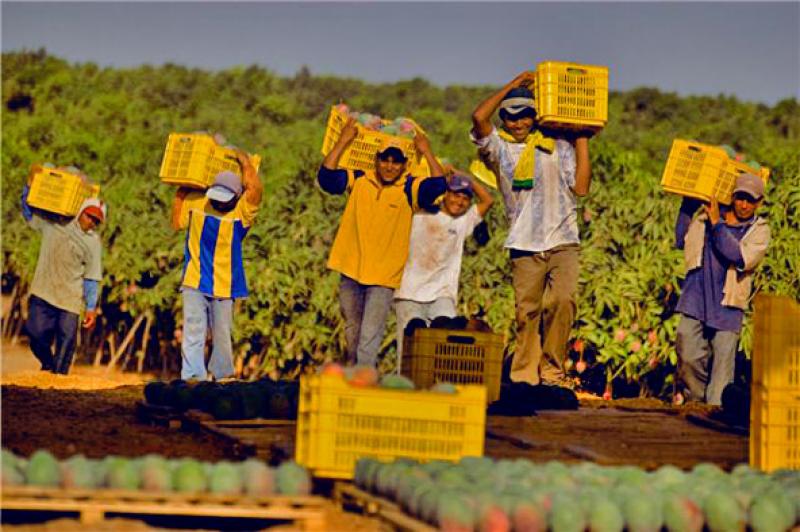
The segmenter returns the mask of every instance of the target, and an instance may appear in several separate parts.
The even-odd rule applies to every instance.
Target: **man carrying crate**
[[[510,227],[505,246],[510,252],[516,304],[517,344],[510,370],[510,381],[532,384],[570,385],[564,369],[568,341],[576,310],[575,295],[579,273],[579,240],[575,198],[588,194],[591,176],[587,134],[577,133],[557,138],[546,136],[535,128],[536,111],[531,90],[527,88],[535,80],[533,72],[523,72],[481,103],[473,113],[472,141],[478,146],[480,157],[496,175]],[[490,121],[498,108],[504,131],[498,131]]]
[[[329,256],[328,267],[340,273],[339,300],[344,319],[347,348],[347,362],[375,366],[394,292],[400,284],[408,253],[412,216],[415,208],[433,209],[433,201],[444,193],[445,183],[442,169],[431,149],[428,139],[421,131],[417,131],[414,141],[417,151],[424,155],[434,177],[419,178],[406,173],[407,157],[399,144],[390,138],[381,145],[375,157],[375,169],[366,171],[338,168],[340,157],[349,144],[356,138],[358,131],[355,120],[350,119],[344,127],[339,139],[323,161],[318,173],[318,182],[323,190],[332,194],[349,193],[346,206]]]
[[[399,373],[401,364],[405,327],[414,318],[422,319],[428,324],[435,318],[441,316],[452,318],[456,316],[456,309],[459,279],[464,243],[466,239],[480,223],[493,202],[491,195],[480,183],[467,177],[463,172],[457,172],[451,166],[445,171],[448,176],[446,191],[441,206],[434,212],[420,211],[413,214],[409,251],[400,287],[394,293],[397,322],[398,349],[397,368]],[[472,206],[473,194],[477,196],[478,202]]]
[[[233,301],[248,295],[242,255],[242,243],[255,218],[262,199],[263,187],[245,151],[237,150],[237,158],[242,169],[242,177],[230,171],[219,172],[210,188],[204,192],[181,187],[177,191],[172,210],[172,226],[177,230],[187,228],[185,247],[185,262],[181,288],[183,300],[183,326],[181,378],[185,380],[206,380],[209,372],[216,381],[234,375],[231,334]],[[212,350],[207,372],[205,362],[205,345],[208,327],[212,334]]]
[[[41,363],[41,370],[68,375],[75,351],[79,317],[85,302],[85,316],[81,325],[85,328],[91,328],[95,325],[99,283],[102,279],[102,258],[101,240],[95,229],[106,219],[106,205],[97,198],[87,198],[78,210],[78,215],[72,219],[59,216],[45,216],[31,209],[27,202],[30,180],[22,192],[22,215],[31,227],[41,232],[42,236],[38,259],[29,297],[28,319],[25,326],[33,353]],[[55,353],[52,347],[55,340]]]
[[[721,209],[715,197],[694,217],[701,205],[700,201],[688,197],[683,199],[676,225],[676,247],[683,250],[686,276],[676,310],[682,314],[677,330],[676,346],[679,357],[678,388],[675,399],[679,404],[685,400],[704,401],[712,405],[720,405],[723,389],[734,379],[735,357],[744,313],[750,298],[754,270],[765,256],[771,234],[768,222],[754,213],[763,201],[764,184],[760,177],[750,174],[742,174],[737,179],[734,187],[732,208]]]

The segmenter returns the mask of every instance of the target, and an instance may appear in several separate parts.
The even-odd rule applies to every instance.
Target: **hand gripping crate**
[[[800,389],[776,388],[767,388],[753,383],[752,391],[750,435],[749,442],[751,466],[767,472],[782,469],[800,470]]]
[[[212,136],[207,134],[193,134],[173,133],[169,135],[159,174],[163,183],[173,185],[204,189],[211,185],[215,176],[225,170],[229,170],[241,176],[241,169],[235,154],[235,150],[218,145]],[[250,155],[251,162],[257,171],[260,164],[260,155]]]
[[[403,351],[402,374],[408,377],[420,388],[427,388],[439,382],[449,382],[455,384],[484,384],[487,389],[487,402],[493,402],[499,399],[504,339],[502,335],[486,332],[421,328],[414,331],[413,337],[406,337]]]
[[[352,480],[356,461],[363,457],[371,457],[383,461],[391,461],[402,456],[422,461],[439,460],[456,461],[465,456],[482,456],[485,432],[486,390],[484,386],[472,385],[458,386],[455,394],[410,390],[398,390],[375,387],[356,387],[349,384],[342,377],[334,375],[310,375],[301,377],[296,439],[295,460],[311,470],[314,476]]]
[[[768,168],[762,167],[758,172],[744,164],[728,157],[724,149],[691,141],[675,139],[672,146],[662,177],[661,184],[665,191],[708,201],[714,196],[721,204],[731,204],[732,194],[736,179],[741,173],[757,173],[766,185],[770,172]]]
[[[408,172],[418,177],[427,177],[427,162],[417,154],[416,147],[412,138],[397,137],[378,131],[370,130],[358,124],[358,133],[348,147],[343,151],[339,161],[339,167],[354,170],[374,170],[376,153],[385,139],[392,138],[397,140],[408,159]],[[341,136],[341,132],[348,120],[348,115],[333,106],[328,120],[321,152],[326,157]],[[418,129],[424,132],[420,126],[415,124]]]
[[[31,169],[32,178],[27,202],[31,207],[66,216],[76,216],[84,200],[90,197],[98,197],[100,187],[86,182],[82,176],[59,169],[47,168],[35,164]]]
[[[540,126],[555,128],[577,129],[599,131],[606,125],[608,110],[608,67],[550,61],[547,61],[537,65],[535,82],[533,84],[534,99],[537,112],[537,120]]]
[[[789,297],[760,294],[755,297],[754,322],[754,339],[752,361],[752,369],[753,383],[769,389],[785,389],[800,391],[800,325],[800,304]]]

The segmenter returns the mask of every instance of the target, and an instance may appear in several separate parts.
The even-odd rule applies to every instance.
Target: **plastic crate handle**
[[[702,150],[700,147],[692,145],[690,145],[689,147],[688,145],[688,150],[696,152],[701,152]]]
[[[569,74],[576,75],[583,75],[587,73],[588,72],[584,69],[583,69],[571,67],[566,69]]]
[[[447,343],[453,343],[470,345],[475,344],[475,338],[471,336],[453,335],[447,335]]]

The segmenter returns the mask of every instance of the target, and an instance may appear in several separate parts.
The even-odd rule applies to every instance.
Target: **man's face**
[[[84,232],[88,232],[100,225],[101,222],[97,219],[89,214],[85,210],[79,215],[78,222],[80,227]]]
[[[221,202],[217,200],[209,200],[213,208],[218,211],[223,212],[228,212],[232,210],[236,205],[239,197],[235,197],[227,202]]]
[[[755,211],[761,203],[761,199],[757,200],[748,194],[743,192],[738,192],[734,194],[733,207],[734,205],[734,213],[737,219],[741,221],[747,220],[753,217]]]
[[[382,183],[387,184],[391,183],[397,180],[405,171],[407,163],[406,161],[396,161],[392,155],[383,158],[379,156],[376,159],[376,173]]]
[[[458,217],[466,213],[471,204],[471,198],[468,194],[461,192],[454,192],[447,189],[443,201],[443,207],[446,213],[454,217]]]
[[[504,127],[512,136],[518,142],[524,141],[533,126],[534,120],[530,117],[523,117],[525,118],[513,119],[507,119],[503,120]]]

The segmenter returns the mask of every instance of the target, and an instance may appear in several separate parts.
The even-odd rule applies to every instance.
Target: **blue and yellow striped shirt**
[[[256,215],[258,207],[248,203],[246,197],[242,196],[234,209],[226,213],[215,210],[202,191],[190,192],[184,200],[180,218],[180,226],[187,229],[185,243],[185,259],[182,286],[196,289],[204,294],[217,298],[239,298],[248,296],[242,256],[242,243]]]

